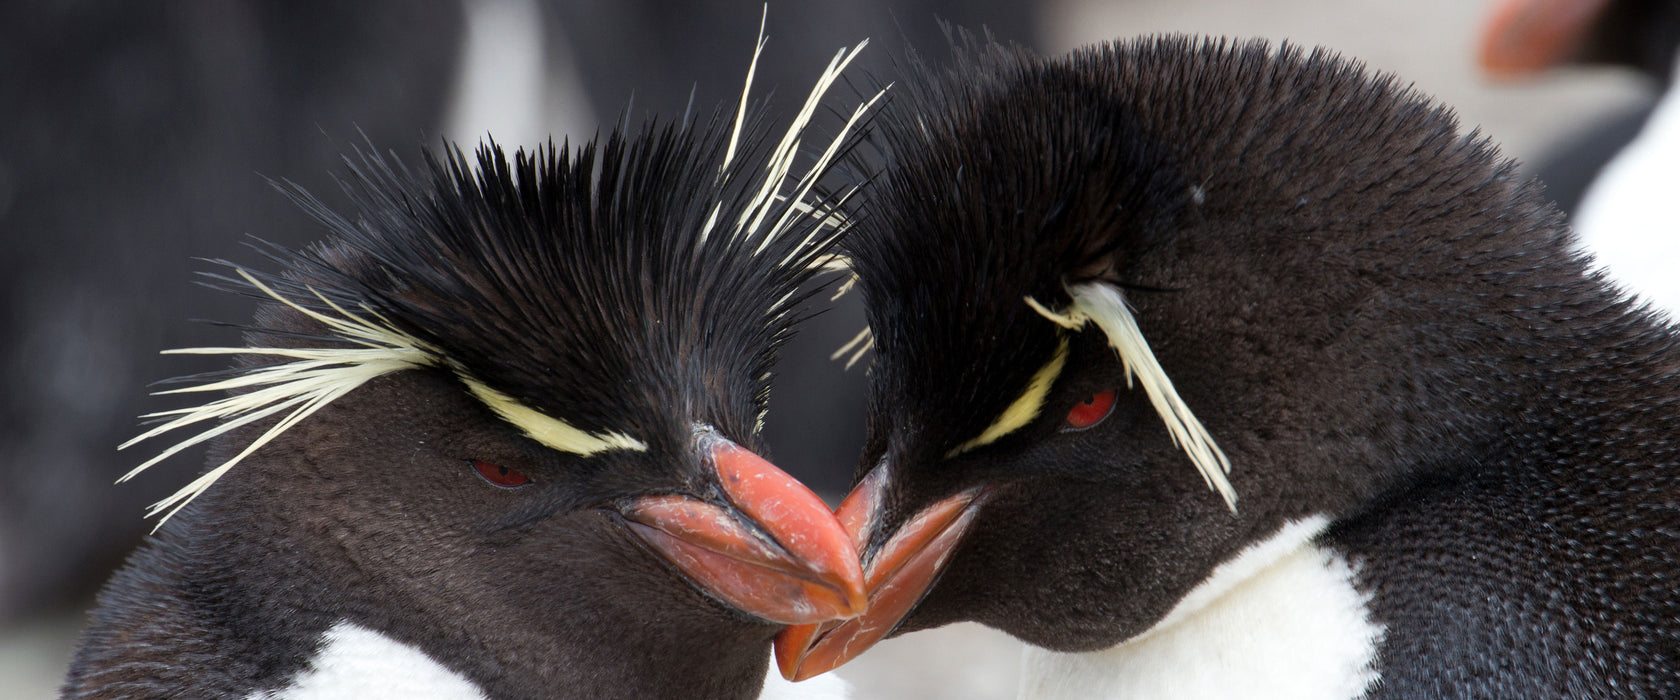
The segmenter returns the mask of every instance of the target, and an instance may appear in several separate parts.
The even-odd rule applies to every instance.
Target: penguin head
[[[869,430],[858,485],[839,514],[863,556],[872,605],[862,618],[786,631],[777,649],[784,673],[801,678],[832,668],[888,634],[970,619],[1061,652],[1105,648],[1148,630],[1231,555],[1295,519],[1342,517],[1430,466],[1459,458],[1465,445],[1442,436],[1486,433],[1488,392],[1470,392],[1510,378],[1473,363],[1479,320],[1513,270],[1538,270],[1547,284],[1587,283],[1552,215],[1480,138],[1461,136],[1450,113],[1329,53],[1172,37],[1092,47],[1055,60],[971,40],[947,69],[921,67],[876,126],[885,169],[869,191],[859,230],[846,246],[868,309],[874,356]]]
[[[659,672],[702,696],[761,681],[765,646],[779,625],[854,615],[864,602],[856,553],[824,503],[759,455],[773,365],[842,229],[834,198],[813,188],[848,140],[842,128],[830,150],[804,171],[798,137],[812,106],[779,143],[760,136],[764,123],[743,99],[739,112],[613,132],[597,141],[507,154],[489,143],[472,159],[451,147],[413,171],[398,160],[368,153],[351,159],[345,214],[300,191],[293,196],[331,231],[330,239],[305,251],[273,251],[279,274],[235,270],[219,282],[266,301],[243,348],[186,350],[242,357],[242,367],[184,390],[230,394],[176,414],[142,438],[201,424],[216,424],[181,445],[216,438],[211,471],[157,508],[171,512],[162,536],[181,556],[249,570],[224,585],[247,593],[226,598],[284,610],[277,620],[305,620],[307,611],[346,619],[414,644],[499,696],[602,687],[668,692],[631,676],[661,658]],[[845,63],[838,57],[811,98],[813,105]]]

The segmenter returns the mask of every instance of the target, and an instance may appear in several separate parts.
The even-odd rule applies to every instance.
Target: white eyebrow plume
[[[549,448],[587,456],[608,450],[646,451],[646,444],[620,433],[591,434],[526,406],[484,385],[420,340],[402,332],[370,311],[367,316],[355,314],[314,293],[335,315],[308,309],[274,291],[242,268],[235,272],[262,293],[326,326],[335,337],[360,346],[344,348],[270,348],[252,347],[194,348],[167,350],[165,354],[230,355],[266,355],[293,359],[288,362],[241,371],[232,378],[157,393],[161,394],[242,391],[198,406],[157,412],[144,418],[174,418],[118,446],[121,450],[159,435],[209,421],[221,421],[173,445],[122,476],[117,482],[126,481],[178,452],[282,411],[291,411],[242,450],[148,510],[148,517],[166,511],[158,526],[214,484],[242,460],[323,407],[377,377],[403,370],[429,366],[449,368],[468,388],[470,393],[503,419]]]
[[[400,370],[438,364],[437,355],[422,342],[395,329],[377,315],[367,318],[345,310],[316,292],[316,297],[332,310],[336,316],[310,310],[282,296],[241,268],[236,271],[252,287],[327,327],[337,337],[362,347],[336,348],[194,348],[166,350],[164,354],[237,355],[267,355],[292,358],[291,362],[245,370],[233,378],[157,393],[176,394],[250,389],[202,405],[147,414],[144,418],[174,418],[120,445],[119,450],[168,432],[209,421],[223,421],[175,444],[122,476],[117,482],[124,482],[178,452],[245,425],[290,408],[290,412],[241,451],[149,509],[148,517],[167,511],[158,526],[206,490],[243,459],[316,411],[375,377]]]
[[[1130,388],[1134,377],[1145,391],[1154,408],[1165,424],[1175,445],[1185,452],[1210,488],[1221,494],[1232,512],[1236,512],[1237,494],[1226,476],[1230,471],[1229,460],[1178,394],[1171,381],[1155,357],[1119,290],[1110,285],[1098,282],[1088,282],[1067,287],[1074,303],[1063,313],[1054,312],[1028,296],[1025,301],[1037,312],[1058,325],[1075,330],[1082,328],[1087,322],[1095,322],[1104,333],[1122,361]]]

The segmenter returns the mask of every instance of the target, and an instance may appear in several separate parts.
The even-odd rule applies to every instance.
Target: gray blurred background
[[[202,466],[198,455],[179,458],[119,487],[112,480],[152,452],[114,449],[136,431],[138,414],[172,405],[146,396],[148,382],[216,367],[156,355],[162,348],[236,343],[236,330],[189,319],[241,323],[251,313],[250,301],[192,286],[207,257],[263,266],[247,236],[296,247],[320,233],[264,180],[289,178],[336,203],[337,154],[368,141],[411,162],[445,136],[471,145],[488,132],[507,147],[589,137],[624,114],[679,117],[689,100],[706,111],[737,95],[759,24],[761,3],[666,0],[521,0],[294,2],[64,0],[0,6],[0,699],[52,698],[94,591],[144,532],[143,506],[171,492]],[[1567,207],[1614,144],[1632,133],[1663,85],[1630,66],[1568,66],[1523,82],[1492,83],[1476,69],[1477,42],[1492,2],[1341,0],[1044,0],[1040,2],[850,0],[772,4],[757,88],[776,88],[775,110],[791,113],[833,51],[870,37],[861,70],[887,76],[906,39],[936,58],[943,48],[936,16],[1050,53],[1118,37],[1167,31],[1260,38],[1330,47],[1416,84],[1527,164],[1542,165]],[[861,436],[863,375],[825,359],[863,325],[853,297],[809,326],[784,360],[768,429],[772,459],[834,501],[845,492]],[[844,670],[862,698],[1013,698],[1018,646],[998,634],[973,626],[958,626],[886,642]]]

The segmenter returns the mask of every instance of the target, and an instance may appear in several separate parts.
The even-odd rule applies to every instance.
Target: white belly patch
[[[1327,518],[1316,516],[1284,525],[1275,535],[1246,549],[1220,566],[1151,629],[1110,649],[1088,653],[1059,653],[1028,646],[1023,656],[1022,698],[1170,698],[1184,700],[1204,698],[1272,698],[1298,700],[1348,700],[1361,697],[1377,678],[1372,662],[1384,630],[1371,621],[1366,607],[1369,597],[1354,589],[1354,569],[1341,557],[1310,543],[1328,524]]]
[[[392,639],[376,631],[341,621],[323,635],[321,648],[309,666],[285,688],[252,694],[246,700],[486,700],[485,694],[472,682],[443,666],[418,649]],[[761,700],[847,700],[850,686],[831,672],[796,684],[782,679],[772,659]]]
[[[446,668],[419,650],[366,628],[342,620],[323,635],[321,647],[308,668],[302,672],[286,688],[253,694],[247,700],[373,700],[419,698],[442,700],[485,700],[484,692],[464,677]]]

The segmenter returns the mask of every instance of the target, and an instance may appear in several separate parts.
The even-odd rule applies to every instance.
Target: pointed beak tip
[[[775,639],[774,648],[778,669],[786,680],[800,682],[831,671],[848,662],[864,649],[873,646],[873,640],[854,653],[850,642],[855,636],[857,625],[854,620],[837,620],[827,622],[786,627]],[[830,643],[829,634],[836,632],[840,644]]]
[[[823,562],[791,553],[764,540],[751,526],[726,509],[686,497],[666,496],[643,498],[625,514],[633,533],[704,592],[738,610],[776,624],[801,624],[856,617],[868,603],[860,572],[837,572]],[[845,552],[856,561],[848,546]]]
[[[869,599],[860,568],[852,575],[844,571],[838,572],[814,564],[810,567],[812,579],[804,582],[804,594],[811,604],[810,619],[798,621],[795,625],[802,625],[855,618],[865,613],[868,607]]]
[[[865,577],[868,584],[868,604],[860,615],[817,623],[786,627],[775,638],[775,652],[778,668],[786,679],[801,681],[840,667],[889,635],[913,610],[938,577],[958,542],[966,535],[978,511],[988,497],[989,489],[974,488],[943,500],[923,510],[899,529],[871,562]],[[878,509],[859,505],[852,517],[840,516],[850,527],[874,525]],[[878,497],[866,493],[858,500],[878,503]],[[864,483],[858,488],[878,491],[879,484]]]
[[[788,626],[776,635],[773,644],[774,654],[778,669],[783,677],[791,681],[802,680],[797,677],[799,668],[816,629],[816,624]]]
[[[728,503],[719,505],[681,494],[639,497],[625,512],[636,533],[708,594],[745,613],[777,624],[800,624],[856,617],[869,605],[864,573],[850,538],[821,499],[802,484],[752,452],[722,437],[707,437],[701,448]]]

